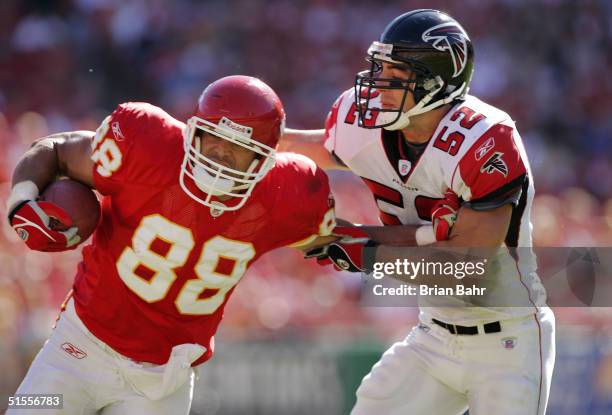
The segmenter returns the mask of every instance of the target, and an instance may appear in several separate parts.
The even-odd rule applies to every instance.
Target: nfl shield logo
[[[398,170],[401,176],[405,176],[406,175],[410,172],[411,168],[411,162],[407,160],[401,159],[398,162]]]
[[[516,338],[512,337],[508,337],[510,338],[503,338],[501,341],[504,348],[509,350],[514,348],[516,344]]]

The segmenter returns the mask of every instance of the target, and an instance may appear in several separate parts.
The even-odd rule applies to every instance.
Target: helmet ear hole
[[[431,91],[438,88],[443,84],[443,80],[438,76],[434,77],[436,78],[429,78],[424,80],[422,84],[423,84],[423,88],[427,91]]]

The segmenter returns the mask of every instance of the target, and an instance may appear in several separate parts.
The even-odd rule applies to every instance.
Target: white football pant
[[[56,327],[34,360],[26,376],[15,394],[63,394],[63,409],[44,409],[29,410],[39,415],[56,414],[84,415],[89,414],[107,415],[136,414],[148,415],[188,414],[193,396],[194,374],[191,364],[205,352],[205,347],[193,344],[180,345],[173,348],[169,361],[166,365],[140,364],[119,354],[89,332],[75,312],[72,298],[65,311],[61,313]],[[10,415],[28,413],[25,409],[10,409],[5,413]]]
[[[550,308],[543,308],[536,314],[525,317],[501,321],[501,332],[484,334],[480,326],[478,335],[455,335],[434,323],[422,320],[403,341],[395,343],[372,368],[357,390],[357,401],[350,415],[462,415],[469,407],[470,415],[543,415],[546,410],[555,358],[554,316]]]

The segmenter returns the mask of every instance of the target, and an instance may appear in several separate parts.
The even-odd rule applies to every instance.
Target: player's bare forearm
[[[369,235],[372,240],[381,245],[390,246],[417,246],[416,234],[417,230],[424,225],[393,225],[391,226],[362,226],[362,229]]]
[[[12,180],[12,186],[22,182],[31,181],[40,189],[45,188],[57,175],[59,171],[59,164],[57,158],[56,150],[53,144],[43,139],[35,141],[18,162],[13,173]]]
[[[489,256],[498,253],[497,248],[502,247],[507,233],[512,210],[509,204],[486,212],[478,212],[468,208],[461,208],[448,241],[439,241],[419,250],[406,248],[407,244],[403,246],[393,246],[389,244],[382,244],[376,248],[375,262],[384,263],[402,263],[406,260],[413,262],[426,262],[432,260],[445,263],[450,262],[465,261],[465,256],[457,255],[457,252],[464,252],[483,260]],[[402,275],[396,276],[404,282],[415,284],[436,285],[441,286],[455,284],[458,280],[447,278],[443,278],[435,274],[418,274],[412,279],[407,281]],[[463,284],[478,283],[481,279],[467,277],[460,281]],[[448,255],[440,248],[449,248]],[[418,253],[418,258],[413,257]]]
[[[21,182],[32,181],[41,191],[59,175],[65,175],[93,187],[93,163],[90,159],[91,140],[95,133],[90,131],[76,131],[56,134],[36,140],[19,161],[13,173],[12,182],[13,186]]]
[[[279,145],[279,151],[285,151],[298,153],[306,156],[310,158],[320,167],[326,170],[331,170],[336,169],[343,170],[347,170],[346,166],[338,162],[324,147],[325,134],[325,130],[307,130],[285,129]]]
[[[358,227],[365,232],[371,240],[381,245],[398,246],[417,246],[416,235],[417,229],[427,225],[393,225],[389,226],[373,225],[356,225],[342,218],[337,218],[335,223],[339,226],[346,227],[360,226]]]

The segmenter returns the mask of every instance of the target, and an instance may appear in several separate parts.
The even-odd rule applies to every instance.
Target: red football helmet
[[[195,114],[188,120],[184,134],[184,143],[185,155],[181,170],[180,183],[185,192],[195,200],[219,211],[236,210],[243,206],[254,187],[274,165],[277,145],[283,132],[285,121],[285,114],[281,101],[273,90],[261,80],[246,76],[228,76],[215,81],[204,90],[199,99]],[[253,151],[257,155],[246,172],[224,166],[202,155],[200,138],[197,133],[198,129]],[[189,189],[185,182],[185,176],[191,178],[197,187],[208,195],[204,199]],[[211,198],[224,195],[241,200],[229,206]]]

